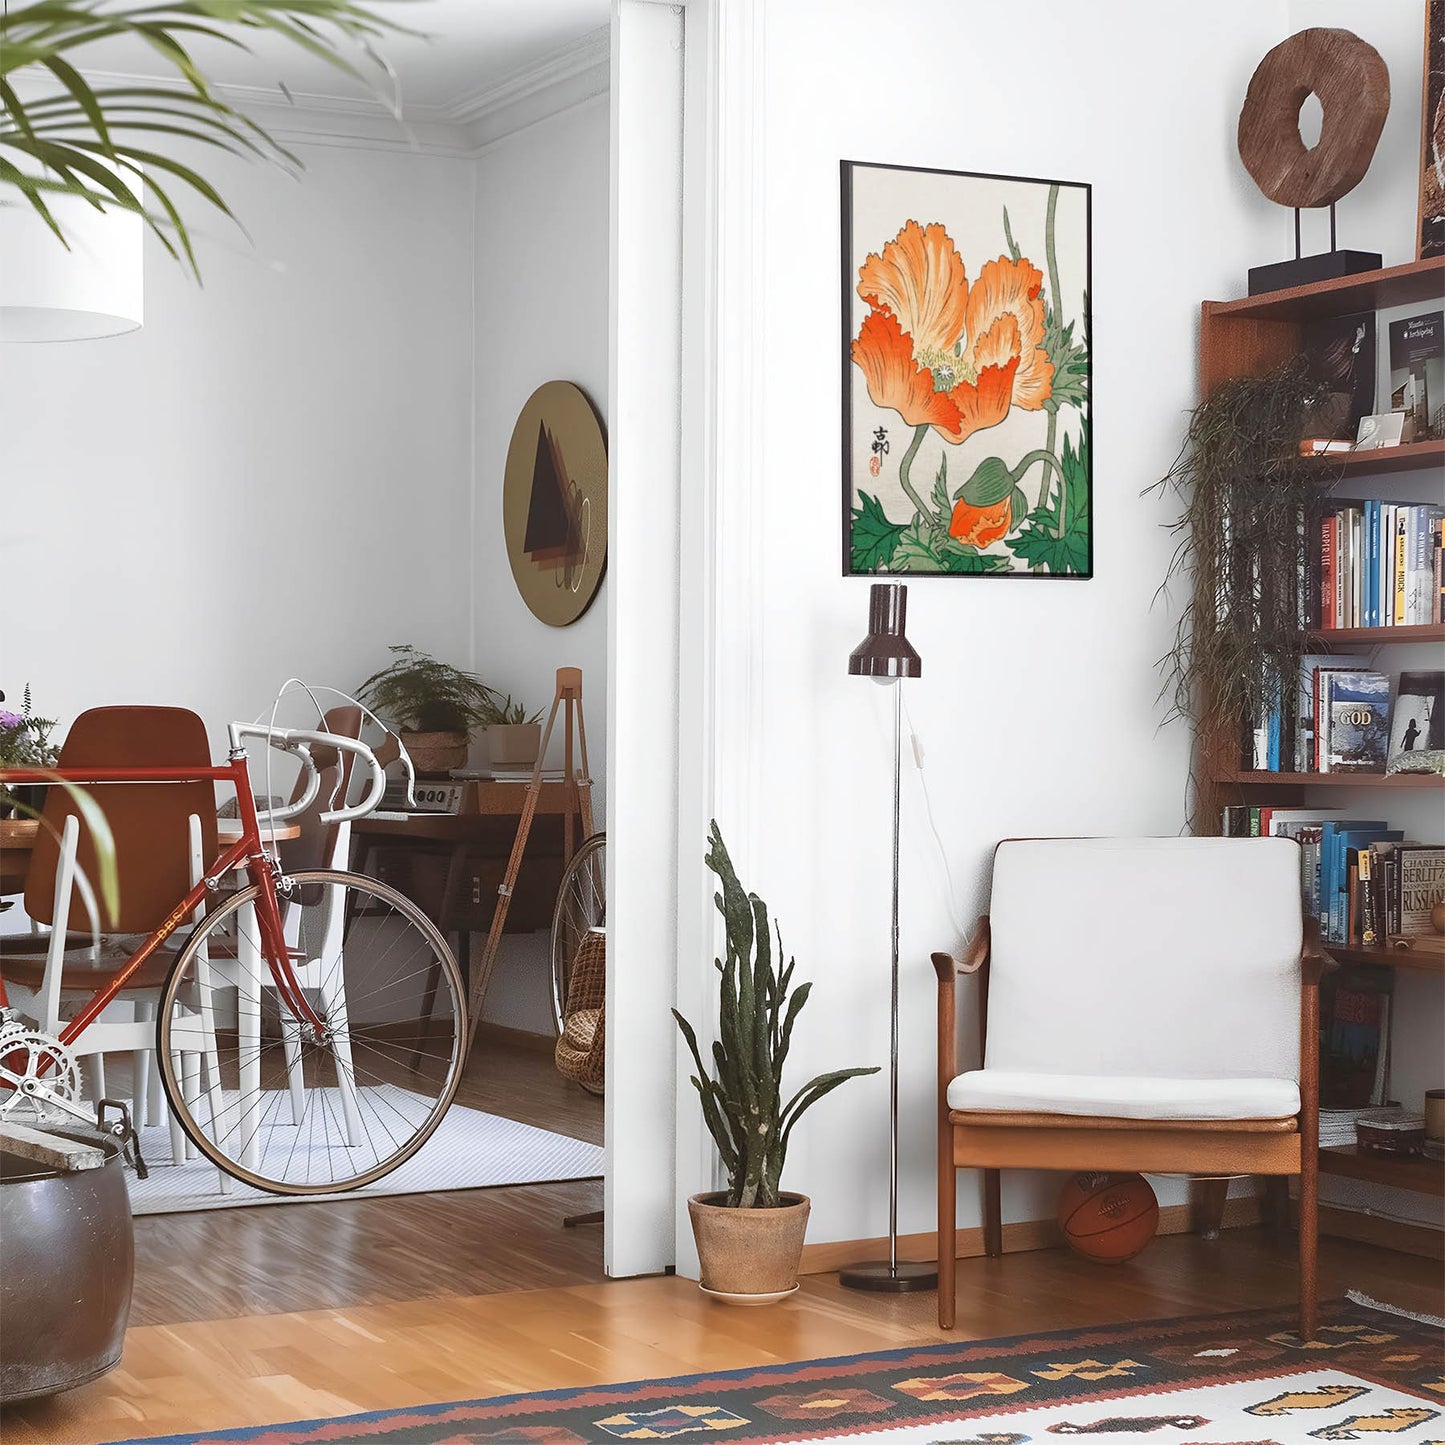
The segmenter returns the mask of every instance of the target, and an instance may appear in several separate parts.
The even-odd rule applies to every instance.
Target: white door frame
[[[748,857],[757,822],[754,748],[761,708],[753,519],[761,474],[755,358],[763,304],[761,0],[614,0],[612,91],[612,322],[609,634],[609,972],[607,1113],[606,1268],[612,1276],[676,1269],[695,1276],[696,1258],[686,1217],[686,1194],[715,1186],[717,1166],[669,1010],[675,1002],[707,1044],[716,1026],[714,887],[702,861],[708,821],[717,816],[735,855]]]

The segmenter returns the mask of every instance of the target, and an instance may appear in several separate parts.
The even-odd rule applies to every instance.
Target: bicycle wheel
[[[304,1196],[356,1188],[381,1178],[414,1154],[436,1128],[455,1095],[465,1058],[466,1002],[461,974],[441,934],[416,906],[387,885],[348,872],[307,869],[279,881],[278,896],[293,970],[310,1007],[325,1023],[321,1032],[295,1017],[280,996],[262,956],[252,885],[226,900],[199,923],[176,960],[161,996],[157,1053],[167,1098],[187,1133],[207,1157],[235,1178],[269,1192]]]
[[[554,909],[551,937],[551,967],[555,1026],[558,1034],[562,1032],[570,971],[581,941],[589,929],[602,927],[605,923],[606,905],[606,834],[594,834],[583,842],[564,871]]]

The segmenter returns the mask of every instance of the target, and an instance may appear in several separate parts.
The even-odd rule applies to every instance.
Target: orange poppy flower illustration
[[[969,284],[964,263],[943,225],[909,220],[880,253],[871,253],[859,269],[858,294],[871,308],[850,351],[864,375],[869,395],[876,405],[898,411],[911,426],[931,425],[948,443],[957,444],[976,431],[999,424],[1013,405],[1037,411],[1050,396],[1053,366],[1043,348],[1044,316],[1041,272],[1026,259],[985,262],[974,285]]]
[[[1006,536],[1012,524],[1011,495],[1006,495],[1001,501],[989,506],[975,506],[961,498],[954,504],[948,529],[949,535],[957,541],[981,549]]]

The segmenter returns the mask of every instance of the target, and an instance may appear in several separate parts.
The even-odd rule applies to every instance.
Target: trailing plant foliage
[[[1302,595],[1306,564],[1307,515],[1319,493],[1319,461],[1299,457],[1299,440],[1309,432],[1311,409],[1323,395],[1300,358],[1262,378],[1236,377],[1224,383],[1192,413],[1184,447],[1167,475],[1147,491],[1175,489],[1185,506],[1172,528],[1179,540],[1161,591],[1175,578],[1187,578],[1190,589],[1170,652],[1161,661],[1170,719],[1183,718],[1195,726],[1203,754],[1234,766],[1248,730],[1273,705],[1294,705],[1301,656],[1308,650],[1306,600]]]
[[[726,959],[714,960],[720,979],[719,1039],[712,1046],[714,1075],[708,1075],[693,1028],[676,1009],[672,1011],[698,1068],[691,1080],[700,1097],[705,1121],[729,1176],[727,1204],[732,1207],[776,1207],[780,1204],[779,1185],[792,1128],[805,1111],[847,1079],[877,1072],[877,1068],[854,1068],[818,1075],[782,1102],[782,1076],[796,1020],[812,989],[808,981],[789,994],[796,960],[779,969],[782,950],[780,930],[776,935],[776,954],[765,902],[742,888],[717,826],[713,820],[705,862],[722,883],[714,901],[726,924]]]
[[[472,726],[495,722],[496,694],[475,675],[439,661],[410,645],[391,645],[392,663],[367,678],[358,688],[358,696],[384,718],[405,728],[420,732],[466,732]]]
[[[245,50],[251,37],[272,34],[352,75],[360,74],[343,52],[349,47],[388,73],[372,42],[402,28],[356,0],[36,0],[11,3],[0,14],[0,204],[25,203],[52,229],[59,244],[69,245],[51,204],[57,196],[77,196],[99,210],[119,209],[139,214],[169,253],[200,275],[178,201],[184,187],[234,220],[225,201],[198,170],[174,157],[174,140],[300,167],[298,160],[215,92],[191,55],[197,44],[219,43]],[[86,46],[119,39],[141,42],[175,72],[156,84],[93,85],[84,75]],[[31,77],[46,83],[39,93],[23,83]],[[278,99],[290,99],[279,84]]]

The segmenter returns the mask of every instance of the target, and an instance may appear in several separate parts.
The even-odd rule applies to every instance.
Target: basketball
[[[1139,1174],[1076,1173],[1061,1189],[1056,1218],[1070,1246],[1084,1256],[1099,1263],[1120,1264],[1139,1254],[1154,1237],[1158,1226],[1158,1201],[1150,1184]]]

